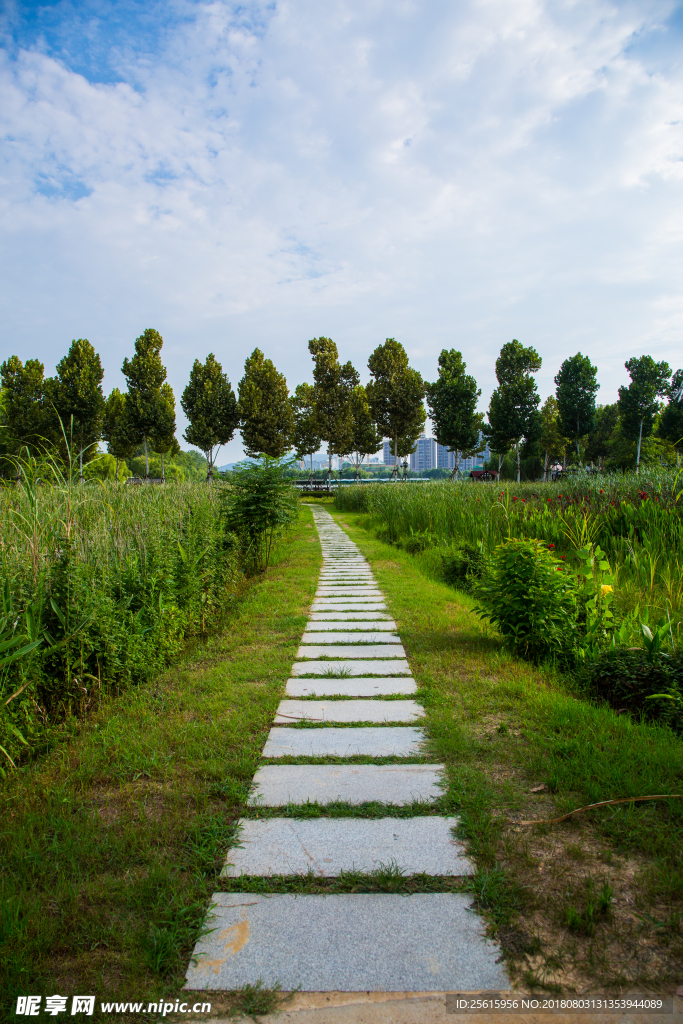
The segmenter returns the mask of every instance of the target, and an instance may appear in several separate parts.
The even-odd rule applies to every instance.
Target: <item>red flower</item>
[[[555,547],[554,543],[552,543],[548,545],[549,550],[555,548]]]
[[[603,494],[603,489],[602,490],[601,488],[600,493]]]

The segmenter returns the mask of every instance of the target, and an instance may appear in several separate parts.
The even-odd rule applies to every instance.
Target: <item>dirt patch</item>
[[[373,567],[377,569],[401,570],[402,566],[398,563],[394,561],[390,560],[379,560],[374,563]]]

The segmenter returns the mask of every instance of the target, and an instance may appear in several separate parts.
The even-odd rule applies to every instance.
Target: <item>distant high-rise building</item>
[[[393,467],[396,461],[401,462],[401,458],[396,459],[393,454],[392,447],[393,449],[393,441],[385,440],[383,444],[383,461],[385,465],[388,465]]]
[[[422,472],[435,468],[436,464],[436,443],[434,438],[428,437],[423,434],[417,439],[415,448],[410,457],[410,468],[415,471]]]
[[[453,452],[452,452],[445,446],[438,444],[436,445],[437,453],[437,459],[436,464],[437,468],[452,470],[455,464],[455,457]]]

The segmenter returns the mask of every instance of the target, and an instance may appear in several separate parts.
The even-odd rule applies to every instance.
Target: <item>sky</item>
[[[87,337],[103,358],[105,392],[125,384],[119,368],[146,327],[161,331],[169,380],[179,401],[194,361],[213,351],[236,388],[248,353],[258,346],[286,376],[290,387],[312,378],[308,339],[328,335],[367,381],[367,357],[388,336],[399,340],[426,381],[434,380],[441,349],[458,348],[482,390],[480,408],[487,409],[500,347],[513,338],[536,348],[544,361],[537,380],[542,399],[554,392],[553,378],[564,359],[580,351],[598,365],[599,402],[612,402],[627,379],[624,360],[647,353],[677,368],[683,364],[683,5],[667,0],[294,0],[234,3],[217,0],[6,0],[0,14],[0,357],[40,358],[50,375],[74,338]],[[238,434],[219,456],[219,464],[243,456]],[[179,438],[186,423],[178,402]]]

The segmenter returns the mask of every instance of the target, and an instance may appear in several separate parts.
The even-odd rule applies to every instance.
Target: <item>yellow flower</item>
[[[613,592],[613,587],[606,584],[601,586],[601,596],[604,597],[608,594]]]

